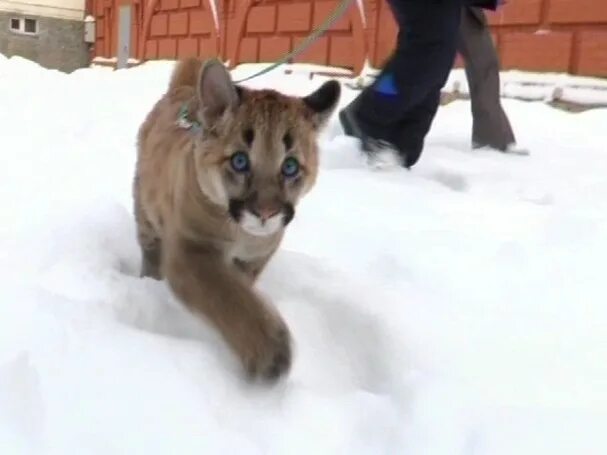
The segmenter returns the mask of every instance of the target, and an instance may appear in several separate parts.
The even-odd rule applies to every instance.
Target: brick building
[[[308,35],[338,5],[336,0],[92,0],[89,7],[96,20],[96,41],[93,51],[94,57],[143,60],[156,59],[172,59],[188,56],[219,56],[231,65],[248,62],[270,62],[280,57]],[[488,15],[504,69],[559,72],[607,77],[607,0],[510,0],[499,11]],[[377,68],[392,49],[396,28],[384,0],[358,0],[336,24],[296,61],[349,68],[356,74],[368,62]]]
[[[84,66],[88,66],[90,61],[89,46],[84,39],[84,22],[85,0],[0,0],[0,53],[9,56],[17,55],[39,63],[48,68],[63,70],[68,72]]]

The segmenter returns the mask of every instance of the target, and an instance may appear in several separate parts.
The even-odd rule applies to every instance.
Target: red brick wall
[[[151,8],[149,13],[145,14],[144,27],[140,32],[143,38],[143,43],[137,56],[146,60],[151,59],[173,59],[194,56],[208,57],[217,55],[219,51],[219,41],[212,11],[209,2],[205,0],[158,0],[150,2]]]
[[[496,41],[503,69],[520,69],[536,71],[551,71],[607,77],[607,0],[509,0],[507,4],[497,12],[487,14],[496,36]]]
[[[214,0],[218,11],[218,27],[216,27],[211,10],[211,0],[89,0],[97,22],[96,56],[112,57],[116,53],[117,5],[130,2],[135,8],[132,27],[132,56],[139,59],[176,58],[192,55],[219,56],[233,65],[245,62],[271,62],[290,51],[330,14],[338,4],[338,0]],[[503,69],[566,72],[577,74],[607,77],[607,0],[507,0],[507,4],[498,10],[487,14]],[[356,73],[361,70],[367,57],[373,66],[379,67],[393,49],[397,28],[385,0],[362,0],[363,15],[354,1],[346,15],[295,61],[350,68]]]
[[[292,50],[329,16],[339,3],[337,0],[231,0],[226,23],[225,57],[233,64],[248,62],[273,62]],[[304,52],[296,58],[296,62],[306,62],[350,68],[360,72],[364,64],[365,54],[365,39],[364,30],[359,11],[354,6],[323,35]]]

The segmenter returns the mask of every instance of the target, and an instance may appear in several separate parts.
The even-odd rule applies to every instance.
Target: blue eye
[[[247,172],[249,170],[250,164],[248,155],[244,152],[236,152],[231,156],[230,161],[232,167],[234,171],[241,173]]]
[[[300,169],[300,165],[297,159],[292,157],[287,157],[284,161],[282,165],[282,173],[285,177],[290,178],[294,177],[298,174]]]

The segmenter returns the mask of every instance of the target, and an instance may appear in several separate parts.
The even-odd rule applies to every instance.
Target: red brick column
[[[92,13],[96,21],[96,40],[94,48],[94,57],[112,57],[112,38],[114,31],[114,21],[117,21],[117,16],[115,19],[115,10],[113,0],[93,0]]]
[[[369,45],[368,56],[370,64],[374,67],[378,68],[382,66],[384,61],[388,58],[394,48],[398,29],[388,5],[384,0],[364,0],[363,5],[366,21],[366,34]]]

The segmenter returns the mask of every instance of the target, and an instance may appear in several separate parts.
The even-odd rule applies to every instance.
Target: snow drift
[[[296,345],[292,374],[275,388],[252,386],[240,379],[238,362],[210,326],[191,317],[161,282],[138,278],[139,254],[135,239],[131,197],[135,134],[140,122],[166,85],[173,64],[159,61],[127,70],[87,69],[68,75],[43,69],[21,58],[0,58],[0,216],[0,451],[4,454],[198,454],[202,453],[291,454],[600,454],[607,452],[607,311],[603,271],[607,248],[607,161],[605,150],[606,109],[571,115],[538,103],[504,100],[520,143],[531,148],[531,157],[508,156],[486,150],[470,151],[470,104],[460,100],[440,109],[420,163],[412,171],[369,168],[334,117],[322,140],[322,168],[317,186],[303,202],[281,248],[260,281],[259,288],[279,309],[291,328]],[[274,72],[248,83],[252,86],[271,86],[288,93],[307,93],[324,80]],[[356,94],[344,87],[343,105]]]

